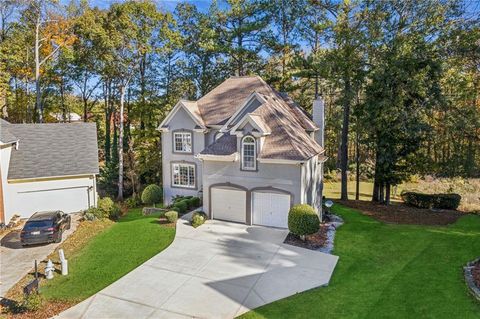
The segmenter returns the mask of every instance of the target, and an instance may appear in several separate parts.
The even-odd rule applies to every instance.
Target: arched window
[[[242,155],[242,169],[245,170],[256,170],[256,144],[255,139],[251,136],[245,136],[242,140],[242,149],[241,147]]]

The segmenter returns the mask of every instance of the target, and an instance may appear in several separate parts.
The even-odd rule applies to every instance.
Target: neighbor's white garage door
[[[80,187],[76,188],[66,188],[50,190],[41,190],[22,192],[18,192],[18,200],[16,204],[16,208],[22,215],[22,217],[29,217],[34,213],[40,211],[60,210],[69,213],[81,211],[89,208],[88,195],[87,187]]]
[[[253,192],[253,223],[257,225],[269,226],[273,227],[288,228],[288,214],[290,207],[290,195],[274,193]]]
[[[218,219],[237,222],[246,223],[246,192],[242,190],[229,189],[225,188],[211,188],[211,196],[212,214],[214,219]]]

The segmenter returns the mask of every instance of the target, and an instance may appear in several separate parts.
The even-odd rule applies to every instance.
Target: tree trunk
[[[390,183],[386,183],[385,194],[385,204],[388,205],[390,204],[390,195],[391,187]]]
[[[41,103],[40,77],[40,51],[39,53],[40,45],[40,18],[39,16],[36,22],[35,37],[35,45],[34,49],[35,57],[35,83],[36,95],[35,110],[33,118],[35,119],[37,111],[38,113],[38,120],[41,124],[43,121],[43,111]]]
[[[355,144],[356,154],[355,158],[356,166],[356,187],[355,200],[359,200],[360,182],[360,159],[359,140],[359,132],[358,134],[359,128],[358,130],[359,123],[357,118],[357,130]]]
[[[104,94],[105,120],[105,142],[104,146],[105,154],[105,159],[106,163],[109,163],[111,159],[111,155],[110,151],[111,147],[111,116],[109,99],[110,97],[110,82],[107,80],[105,84]]]
[[[344,102],[343,123],[342,127],[341,158],[340,163],[341,173],[341,200],[348,200],[347,178],[348,162],[348,139],[349,127],[350,105],[350,83],[349,79],[346,79],[344,88],[345,92],[344,91],[345,98]]]
[[[384,182],[380,183],[379,192],[379,201],[380,203],[384,203],[385,198],[384,195],[384,183],[382,183]]]
[[[123,179],[124,175],[123,168],[123,158],[124,138],[123,140],[124,132],[124,105],[126,86],[122,84],[120,88],[120,105],[119,126],[119,130],[118,153],[118,167],[119,171],[118,182],[118,193],[117,200],[123,201]]]

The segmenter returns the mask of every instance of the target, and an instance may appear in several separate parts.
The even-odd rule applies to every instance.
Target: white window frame
[[[253,171],[257,169],[256,157],[257,159],[257,148],[256,141],[254,137],[250,135],[249,135],[242,137],[241,148],[241,166],[242,170]],[[253,146],[253,167],[246,167],[245,164],[246,163],[245,158],[245,145]],[[251,139],[254,141],[252,142],[248,142],[244,141],[247,139]],[[247,156],[251,157],[251,154]]]
[[[195,164],[183,163],[172,163],[172,170],[171,174],[172,182],[172,186],[176,187],[185,188],[196,188],[196,168]],[[187,173],[186,177],[182,179],[182,176],[180,175],[182,167],[186,169],[186,173]],[[178,173],[178,179],[175,178]],[[193,181],[193,183],[190,182]]]
[[[175,153],[192,153],[193,149],[193,142],[192,133],[187,131],[182,131],[178,132],[174,132],[173,135],[173,149]],[[179,136],[181,140],[182,149],[177,149],[177,136]],[[190,143],[189,144],[185,141],[188,137]],[[190,149],[187,149],[189,145]]]

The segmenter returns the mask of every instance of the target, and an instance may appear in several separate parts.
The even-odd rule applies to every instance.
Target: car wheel
[[[56,241],[54,242],[59,243],[63,240],[62,239],[63,231],[60,230],[57,235]]]

